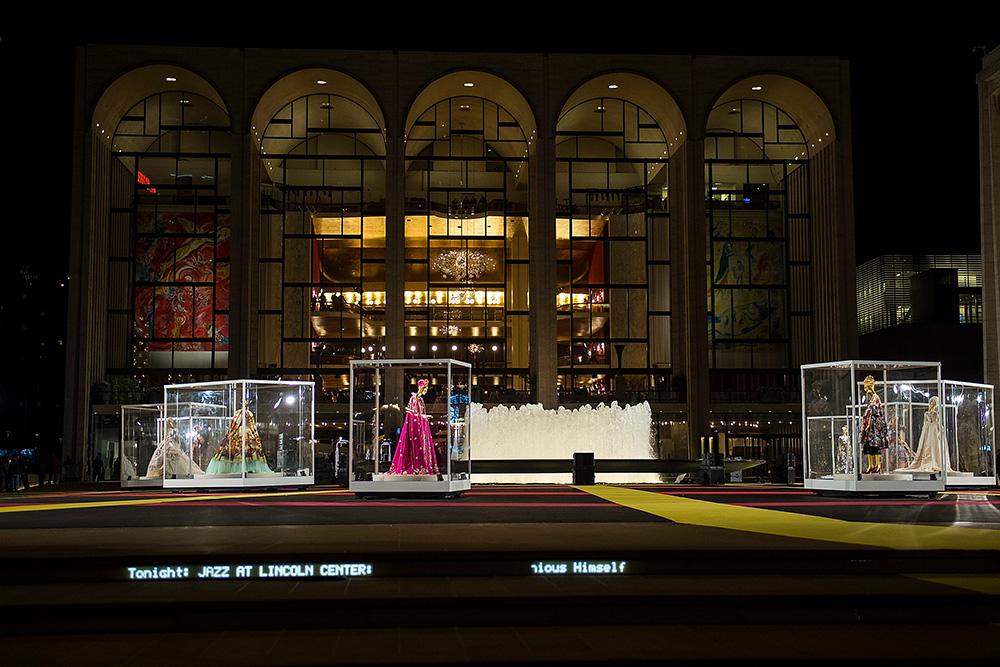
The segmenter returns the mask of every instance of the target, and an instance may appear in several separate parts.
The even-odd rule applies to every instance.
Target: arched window
[[[615,390],[645,391],[655,388],[668,389],[670,376],[670,290],[668,166],[669,147],[660,125],[643,108],[623,99],[605,97],[586,100],[565,111],[557,126],[557,309],[560,388],[565,401],[577,402]]]
[[[405,348],[407,356],[418,358],[449,357],[473,363],[476,386],[489,398],[490,392],[527,390],[528,364],[528,143],[521,125],[502,106],[481,97],[461,96],[440,100],[422,112],[408,130],[406,142],[405,220]]]
[[[364,357],[385,344],[385,138],[382,128],[368,110],[350,98],[334,94],[310,94],[291,101],[271,117],[260,140],[261,177],[260,226],[258,246],[258,285],[259,373],[311,373],[318,369],[337,369],[340,380],[326,383],[328,389],[346,388],[346,369],[350,360]]]
[[[231,135],[227,113],[214,102],[192,92],[172,91],[148,96],[123,115],[113,133],[109,195],[109,303],[108,360],[109,373],[166,375],[168,371],[205,376],[205,368],[224,374],[228,364],[229,324],[229,200]]]
[[[712,369],[756,369],[784,374],[793,366],[793,333],[806,327],[811,316],[810,285],[810,213],[808,189],[808,146],[798,125],[782,109],[761,100],[738,99],[721,104],[711,112],[706,133],[707,269],[710,350],[709,362]],[[754,381],[755,386],[781,385],[762,376]],[[732,390],[740,387],[716,383],[715,388]]]

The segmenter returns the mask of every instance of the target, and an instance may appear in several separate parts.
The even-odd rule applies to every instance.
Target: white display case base
[[[277,486],[286,487],[302,487],[314,485],[314,476],[288,476],[260,474],[250,474],[245,478],[239,475],[201,475],[190,478],[173,478],[166,480],[165,488],[205,489],[220,488],[255,488],[254,480],[262,476],[267,479],[261,480],[260,488]]]
[[[849,494],[916,494],[920,495],[940,493],[943,489],[941,480],[893,479],[869,479],[869,477],[888,477],[883,475],[863,475],[861,480],[830,479],[830,478],[804,480],[804,487],[815,492],[825,492]]]
[[[127,478],[122,481],[123,488],[145,488],[162,487],[163,483],[163,479],[162,476],[146,476],[142,477],[131,477]]]
[[[916,476],[905,473],[863,473],[860,479],[867,481],[909,481],[917,478]]]
[[[443,480],[443,475],[438,474],[416,475],[384,474],[376,474],[372,476],[374,481],[381,482],[434,482]]]
[[[471,487],[471,479],[439,479],[433,475],[426,476],[412,475],[407,476],[399,475],[381,475],[377,477],[396,478],[391,480],[352,481],[349,488],[351,492],[361,496],[385,496],[415,494],[441,494],[450,495],[468,491]]]
[[[995,488],[997,483],[996,478],[991,476],[983,476],[968,472],[958,473],[948,472],[945,479],[946,488],[956,489],[969,488]]]

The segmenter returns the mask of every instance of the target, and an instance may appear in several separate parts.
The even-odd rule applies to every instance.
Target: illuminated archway
[[[270,87],[254,110],[252,132],[260,153],[260,204],[256,254],[258,265],[258,373],[311,373],[318,370],[324,377],[324,389],[345,389],[348,361],[371,355],[385,344],[385,272],[386,224],[385,133],[381,110],[371,93],[348,75],[321,68],[310,68],[288,75]]]
[[[706,120],[705,149],[706,177],[706,209],[708,233],[706,274],[709,317],[709,365],[713,370],[713,388],[719,392],[742,392],[749,401],[756,386],[793,388],[796,366],[811,357],[816,324],[813,281],[816,274],[813,249],[817,234],[830,234],[829,230],[815,230],[810,171],[812,158],[835,143],[835,126],[827,106],[812,89],[789,77],[765,73],[739,81],[722,94]],[[752,384],[740,379],[750,368],[757,372]]]
[[[557,320],[560,385],[566,401],[577,402],[612,391],[670,389],[671,357],[669,160],[687,137],[678,104],[656,83],[634,74],[617,73],[598,76],[576,89],[563,108],[556,130],[557,246]]]
[[[231,129],[229,115],[217,92],[202,78],[185,69],[167,65],[153,65],[128,72],[109,86],[95,107],[94,130],[109,149],[107,206],[108,252],[108,374],[155,376],[159,378],[224,373],[228,366],[229,334],[229,266]]]
[[[530,225],[528,219],[528,167],[533,147],[534,121],[524,97],[504,80],[484,72],[456,72],[437,79],[417,96],[406,122],[405,223],[405,350],[410,357],[446,356],[472,362],[478,390],[487,394],[526,391],[529,373],[528,348],[528,249]]]

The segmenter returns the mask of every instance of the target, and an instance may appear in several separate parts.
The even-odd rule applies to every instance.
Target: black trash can
[[[595,485],[595,457],[593,452],[584,452],[582,453],[574,453],[573,480],[573,485]]]
[[[796,458],[794,454],[787,454],[780,458],[772,469],[771,476],[771,483],[785,485],[793,485],[796,481]]]
[[[702,459],[699,469],[699,484],[706,486],[712,485],[725,484],[724,454],[716,452],[707,452],[702,455]]]

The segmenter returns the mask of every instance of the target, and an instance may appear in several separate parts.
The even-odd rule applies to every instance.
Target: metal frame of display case
[[[296,463],[301,461],[301,448],[308,448],[308,467],[295,467],[294,475],[281,472],[256,473],[248,471],[245,455],[241,457],[241,471],[222,474],[209,474],[206,467],[200,474],[164,474],[163,488],[228,488],[305,487],[315,483],[315,384],[310,381],[244,380],[234,380],[168,385],[164,387],[163,419],[172,419],[181,424],[187,423],[190,432],[196,423],[213,425],[224,435],[212,439],[204,446],[216,449],[222,444],[236,414],[250,399],[250,388],[255,387],[255,401],[261,391],[273,390],[278,399],[273,408],[256,404],[250,408],[264,450],[264,439],[270,437],[281,442],[286,434],[280,427],[261,418],[263,413],[276,413],[281,402],[289,397],[281,393],[291,388],[297,389],[299,395],[290,403],[296,406],[296,423],[291,431],[293,440],[299,442]],[[188,393],[226,391],[223,403],[185,400],[178,399]],[[245,418],[239,425],[240,442],[245,454],[248,436],[248,424]],[[276,454],[275,467],[280,467],[283,449],[279,448]],[[194,460],[191,451],[186,451],[189,459]],[[275,396],[269,396],[266,404]],[[304,445],[300,443],[304,439],[308,442]],[[217,414],[222,407],[223,415]]]
[[[979,488],[996,486],[996,449],[994,429],[994,418],[993,385],[945,380],[942,402],[948,465],[945,472],[945,482],[947,488]],[[972,413],[964,406],[974,403],[976,407]],[[975,395],[974,401],[967,401],[965,397]]]
[[[142,427],[142,439],[152,438],[151,443],[145,441],[152,446],[151,456],[155,453],[157,445],[160,441],[159,427],[163,409],[163,404],[125,404],[120,406],[121,426],[121,437],[119,446],[120,480],[122,488],[140,488],[163,487],[163,476],[150,476],[140,473],[140,467],[143,473],[148,472],[149,459],[143,465],[139,463],[140,456],[139,451],[142,445],[135,436],[134,429],[138,426]],[[128,445],[135,448],[131,455],[127,451]],[[138,421],[138,414],[143,415],[144,423]],[[128,416],[136,412],[136,418]]]
[[[450,497],[459,495],[471,488],[471,428],[469,414],[472,383],[472,367],[469,363],[451,359],[400,359],[396,360],[351,360],[350,365],[350,394],[349,465],[348,474],[350,491],[360,496],[439,495]],[[391,381],[397,382],[401,401],[404,393],[405,377],[417,374],[432,374],[446,375],[446,393],[443,401],[436,401],[426,407],[431,422],[444,420],[444,457],[438,456],[441,473],[436,475],[393,475],[388,472],[399,435],[382,433],[386,427],[381,413],[391,406],[405,416],[405,407],[387,403],[384,396],[386,384]],[[361,375],[371,373],[374,386],[361,388],[356,384]],[[465,384],[465,394],[453,391],[457,382],[463,380]],[[394,372],[399,372],[398,377],[386,379]],[[365,400],[357,400],[363,391]]]
[[[817,493],[872,494],[935,494],[945,490],[945,472],[908,472],[896,467],[906,458],[899,454],[904,448],[900,439],[901,425],[911,440],[916,441],[914,423],[922,428],[923,414],[927,411],[931,396],[938,396],[943,435],[943,384],[939,362],[845,360],[841,361],[801,365],[801,372],[804,455],[803,471],[805,488]],[[889,434],[889,445],[883,455],[885,468],[877,473],[864,472],[866,461],[861,449],[860,432],[867,401],[864,396],[863,381],[868,374],[875,378],[875,391],[881,400]],[[847,374],[847,377],[835,378],[825,388],[821,377],[825,372]],[[849,439],[842,445],[840,437],[846,425]],[[939,459],[944,450],[943,436],[939,442]]]

